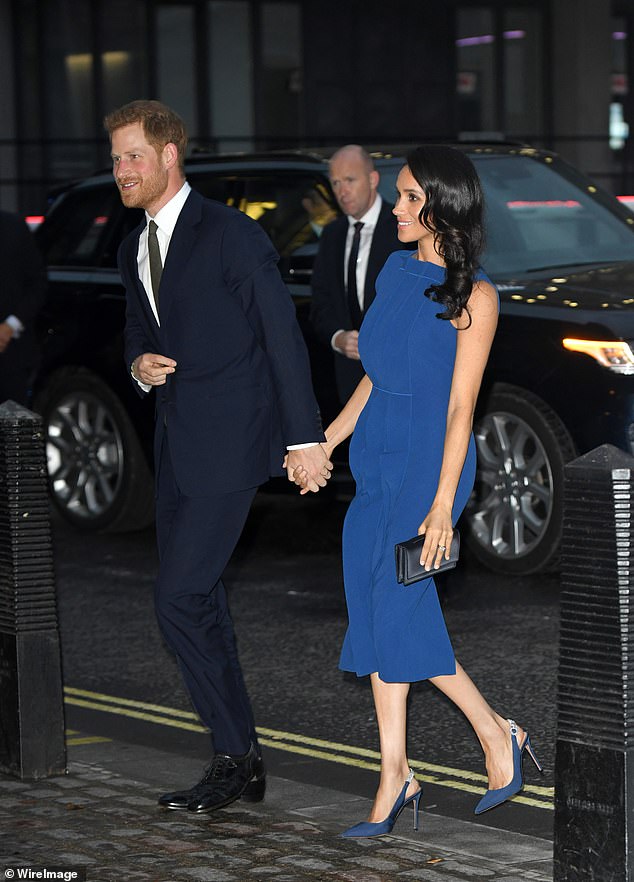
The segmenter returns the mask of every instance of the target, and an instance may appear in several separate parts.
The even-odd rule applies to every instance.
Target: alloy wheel
[[[87,521],[99,517],[110,507],[118,492],[123,478],[124,462],[123,440],[115,419],[102,400],[86,391],[69,393],[56,403],[47,420],[46,454],[51,487],[59,506],[66,509],[76,517]]]
[[[473,539],[491,554],[503,559],[515,559],[523,557],[535,550],[544,537],[551,519],[553,507],[553,479],[552,466],[540,438],[529,424],[515,414],[500,412],[485,414],[474,430],[478,459],[476,486],[468,511]]]

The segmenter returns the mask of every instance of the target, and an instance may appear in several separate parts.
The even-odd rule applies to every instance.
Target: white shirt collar
[[[374,201],[372,205],[364,215],[360,218],[358,220],[363,223],[365,228],[373,228],[377,223],[381,209],[382,201],[381,195],[377,193]],[[357,219],[351,216],[347,216],[348,220],[349,226],[353,226],[357,221]]]
[[[160,230],[170,238],[172,234],[181,211],[188,196],[191,190],[189,183],[185,181],[180,189],[157,213],[153,218],[146,212],[146,226],[150,220],[154,220]]]

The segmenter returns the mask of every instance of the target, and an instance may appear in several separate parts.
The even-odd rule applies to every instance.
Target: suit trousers
[[[24,342],[20,339],[10,341],[6,350],[0,354],[0,403],[7,400],[12,400],[21,405],[27,405],[29,390],[37,362],[35,355],[25,348]]]
[[[170,455],[167,428],[163,434],[157,471],[156,529],[159,554],[159,570],[155,591],[155,609],[161,631],[167,643],[175,653],[193,704],[203,723],[211,730],[216,752],[235,755],[247,752],[251,742],[257,743],[253,715],[239,662],[233,625],[221,576],[237,544],[257,488],[209,496],[187,497],[180,492],[175,478]]]

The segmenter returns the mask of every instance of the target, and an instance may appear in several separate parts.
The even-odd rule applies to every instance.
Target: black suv
[[[561,536],[563,464],[606,441],[634,453],[634,215],[554,155],[526,147],[503,145],[460,145],[476,164],[486,193],[488,243],[482,266],[500,289],[501,317],[484,383],[475,428],[478,456],[477,485],[465,515],[470,547],[479,559],[495,570],[517,574],[534,572],[555,564]],[[45,357],[34,388],[34,408],[43,414],[47,431],[48,464],[53,500],[65,517],[82,528],[136,529],[151,521],[153,500],[150,458],[153,400],[140,401],[131,386],[122,358],[124,296],[116,266],[116,252],[121,239],[139,223],[140,212],[123,209],[110,173],[103,173],[68,188],[57,197],[37,234],[49,267],[49,295],[40,320]],[[337,212],[327,178],[327,151],[217,157],[198,155],[186,163],[190,184],[207,196],[238,207],[262,224],[280,254],[280,268],[292,294],[310,352],[316,390],[326,421],[336,410],[331,354],[313,339],[308,319],[311,270],[321,229]],[[392,202],[403,154],[376,154],[382,196]]]

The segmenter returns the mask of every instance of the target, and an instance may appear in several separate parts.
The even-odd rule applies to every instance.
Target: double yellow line
[[[194,713],[151,703],[117,697],[65,686],[65,700],[67,704],[203,734],[208,731]],[[275,749],[349,766],[375,771],[380,771],[380,755],[377,751],[264,727],[258,727],[257,732],[261,744]],[[416,773],[419,781],[479,795],[486,789],[486,776],[473,772],[436,765],[410,759],[410,766]],[[553,810],[554,788],[525,785],[521,795],[514,798],[514,802],[547,810]]]

